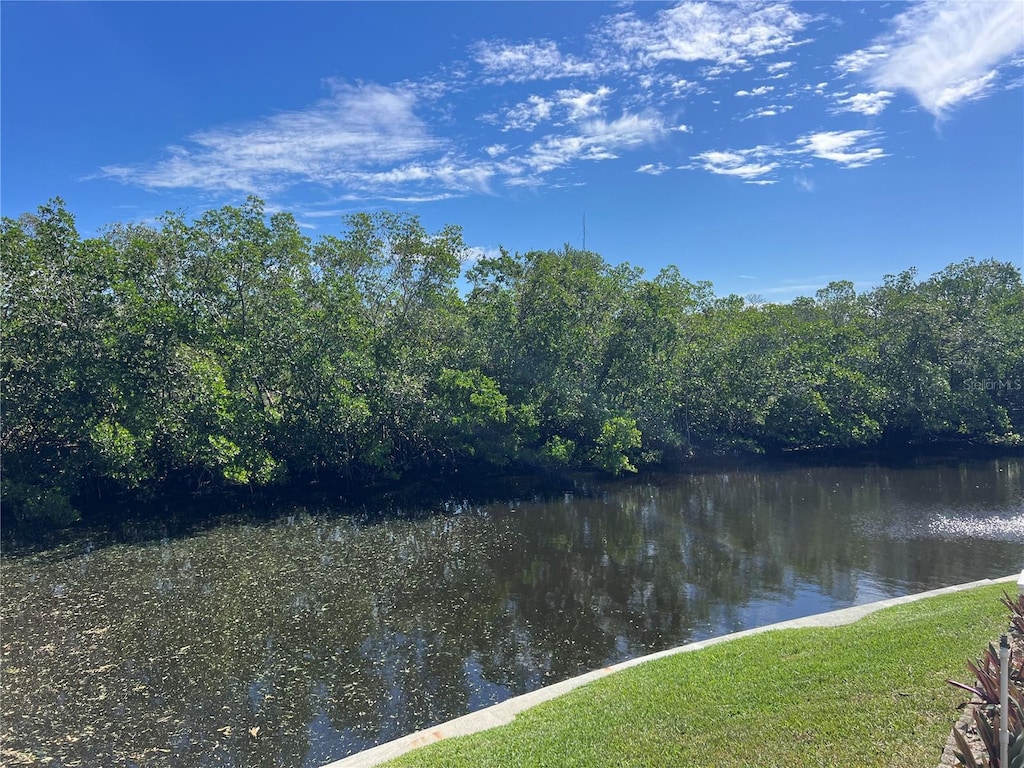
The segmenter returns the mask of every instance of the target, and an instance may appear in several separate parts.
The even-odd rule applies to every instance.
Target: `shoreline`
[[[171,485],[163,494],[145,495],[118,493],[82,505],[80,519],[62,528],[48,528],[35,521],[5,521],[0,528],[0,551],[7,555],[41,552],[66,544],[86,533],[100,536],[127,527],[138,529],[143,540],[145,527],[160,529],[158,537],[184,535],[230,519],[266,521],[287,513],[285,508],[331,506],[368,523],[433,513],[455,499],[477,506],[535,497],[559,497],[568,492],[586,496],[598,485],[653,480],[664,476],[739,471],[782,471],[798,467],[876,466],[899,468],[955,462],[1024,458],[1024,446],[971,445],[946,441],[920,445],[847,449],[802,449],[767,453],[737,452],[672,459],[642,468],[638,473],[614,477],[587,470],[556,470],[527,466],[502,469],[485,465],[469,466],[437,472],[411,472],[399,480],[358,482],[340,477],[326,477],[319,480],[297,479],[279,486],[251,487],[210,487],[194,493]]]
[[[323,765],[321,768],[371,768],[419,748],[445,739],[473,734],[511,723],[518,714],[537,705],[560,697],[577,688],[620,671],[651,661],[682,653],[697,651],[718,644],[776,630],[846,626],[880,610],[929,598],[997,584],[1013,582],[1024,575],[1013,574],[1008,576],[959,584],[762,626],[682,645],[631,659],[579,675],[433,726]]]

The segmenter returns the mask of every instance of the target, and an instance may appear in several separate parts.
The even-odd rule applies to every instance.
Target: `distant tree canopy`
[[[193,222],[169,213],[155,226],[116,224],[99,237],[82,240],[62,200],[54,199],[34,213],[2,221],[2,489],[5,512],[21,519],[73,520],[76,502],[99,486],[154,491],[166,483],[268,485],[322,473],[364,479],[459,466],[566,466],[621,472],[672,458],[729,451],[892,445],[951,439],[1019,445],[1024,428],[1024,286],[1012,263],[963,261],[923,281],[909,270],[860,295],[845,281],[784,305],[715,295],[709,282],[690,283],[672,266],[651,278],[629,265],[611,266],[595,253],[569,248],[479,259],[465,274],[471,288],[461,295],[458,284],[467,250],[457,226],[428,234],[415,217],[387,213],[350,215],[343,235],[305,238],[289,213],[267,215],[254,197],[244,205],[207,212]]]

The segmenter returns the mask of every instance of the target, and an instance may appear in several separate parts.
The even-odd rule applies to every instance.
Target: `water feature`
[[[43,552],[6,554],[2,567],[2,733],[0,755],[6,763],[53,756],[52,765],[315,766],[432,724],[608,663],[717,634],[897,595],[1017,571],[1024,562],[1024,458],[937,462],[901,467],[737,466],[694,474],[653,476],[616,482],[568,481],[562,492],[483,505],[459,497],[410,518],[363,522],[339,509],[295,509],[269,520],[224,522],[193,533],[135,542],[106,541],[92,534]]]

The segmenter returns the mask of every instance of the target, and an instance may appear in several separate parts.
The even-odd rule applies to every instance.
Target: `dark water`
[[[744,469],[577,487],[557,497],[483,506],[455,500],[419,518],[360,525],[336,510],[300,511],[263,524],[226,524],[192,535],[141,544],[103,544],[85,539],[44,553],[6,556],[2,566],[2,763],[51,757],[49,765],[316,766],[415,730],[608,663],[708,636],[934,587],[1017,572],[1024,563],[1024,458],[892,467]]]

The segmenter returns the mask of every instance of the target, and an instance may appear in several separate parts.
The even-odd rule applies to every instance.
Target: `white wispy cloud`
[[[332,209],[324,209],[306,210],[300,211],[298,215],[300,215],[304,218],[340,218],[349,214],[356,212],[356,210],[351,208],[345,208],[341,209],[336,208]],[[271,207],[272,206],[268,206],[268,213]]]
[[[780,163],[770,158],[777,153],[774,148],[760,146],[749,149],[728,151],[707,150],[692,157],[703,169],[713,174],[735,176],[748,181],[762,180],[771,181],[762,178],[780,167]]]
[[[636,172],[652,175],[660,175],[671,169],[670,167],[661,162],[656,163],[650,163],[639,166],[636,170]]]
[[[617,159],[619,151],[644,145],[664,134],[664,120],[658,115],[623,114],[620,118],[610,121],[595,119],[581,123],[579,133],[564,135],[550,135],[532,144],[523,156],[508,159],[502,166],[502,171],[512,176],[545,174],[579,160],[606,160]]]
[[[887,156],[876,131],[795,131],[771,146],[736,140],[747,149],[716,148],[708,139],[707,100],[738,121],[775,117],[794,109],[790,101],[824,95],[832,113],[881,114],[902,85],[854,88],[850,82],[878,77],[906,50],[936,36],[919,9],[900,13],[898,31],[836,61],[849,90],[826,95],[827,85],[773,80],[774,85],[751,85],[801,70],[791,61],[772,61],[797,44],[812,17],[781,2],[710,3],[685,1],[667,9],[636,8],[609,16],[579,38],[589,47],[569,53],[552,40],[475,42],[456,86],[445,89],[436,73],[394,85],[330,83],[330,94],[305,109],[275,114],[238,126],[219,127],[191,134],[152,163],[105,166],[103,176],[152,189],[181,188],[270,195],[300,184],[315,184],[365,200],[423,202],[470,194],[493,194],[496,188],[574,183],[571,174],[557,173],[582,162],[611,161],[652,142],[686,144],[691,164],[685,167],[761,185],[773,184],[821,161],[859,169]],[[489,91],[498,107],[474,121],[459,121],[455,97],[471,90]],[[658,175],[670,170],[667,164],[632,162],[636,173]],[[727,94],[750,99],[737,111]],[[959,85],[964,90],[986,86],[969,79]],[[699,82],[700,76],[722,78],[717,84]],[[709,65],[684,67],[678,62],[705,62]],[[683,119],[698,121],[698,134]],[[945,91],[947,101],[961,92]],[[925,31],[912,38],[909,28]]]
[[[943,117],[962,103],[985,96],[998,80],[1000,68],[1009,63],[1024,46],[1024,4],[1017,0],[990,2],[972,0],[932,1],[911,7],[894,18],[892,31],[867,48],[840,57],[835,66],[847,72],[861,73],[875,88],[910,91],[924,109],[937,117]]]
[[[835,68],[845,75],[853,74],[861,72],[876,64],[880,59],[884,59],[888,54],[887,45],[875,44],[843,55],[836,60]]]
[[[826,287],[829,283],[819,282],[811,283],[796,283],[757,289],[756,293],[760,294],[777,295],[785,294],[795,296],[799,295],[806,296],[810,296]]]
[[[890,156],[880,147],[867,145],[873,143],[877,137],[877,132],[864,130],[841,131],[830,131],[808,134],[794,142],[806,152],[818,158],[835,162],[846,168],[860,168],[885,157]]]
[[[877,116],[886,108],[895,95],[893,92],[884,90],[871,93],[858,93],[847,97],[843,94],[835,94],[835,112],[853,112],[871,116]]]
[[[407,195],[383,193],[372,196],[366,199],[381,200],[388,202],[403,203],[409,204],[435,202],[462,197],[462,195],[454,193],[443,193],[424,195]]]
[[[757,297],[763,300],[767,297],[772,297],[771,303],[781,300],[790,300],[798,296],[813,297],[820,291],[826,288],[833,282],[841,280],[851,280],[856,291],[867,290],[874,287],[874,283],[857,279],[852,281],[850,275],[836,274],[827,274],[823,275],[808,275],[795,278],[768,281],[764,278],[744,275],[736,275],[737,279],[750,280],[756,280],[762,283],[746,294],[749,301],[751,297]]]
[[[588,92],[577,89],[563,89],[555,92],[555,100],[567,110],[567,118],[571,123],[600,114],[602,110],[602,103],[615,91],[607,86],[600,86],[594,91]]]
[[[650,18],[641,18],[632,11],[618,15],[608,22],[606,34],[625,50],[638,55],[643,63],[648,64],[664,61],[711,61],[719,65],[743,66],[749,60],[786,50],[797,43],[795,37],[806,25],[810,18],[783,3],[728,5],[723,3],[683,2],[672,8],[660,11]]]
[[[472,46],[471,53],[484,72],[485,82],[501,84],[511,82],[526,82],[570,77],[594,75],[598,71],[595,63],[561,52],[556,42],[548,39],[519,44],[513,44],[502,41],[479,41]]]
[[[100,170],[104,177],[148,188],[189,188],[222,193],[254,193],[269,197],[301,183],[344,189],[352,201],[372,199],[397,202],[429,202],[468,194],[491,193],[496,182],[511,186],[540,186],[548,174],[577,162],[617,159],[622,152],[648,143],[667,132],[663,117],[654,111],[624,112],[616,119],[602,118],[601,111],[614,90],[607,86],[560,89],[547,96],[532,96],[504,113],[504,130],[531,130],[542,124],[550,125],[550,132],[525,147],[481,142],[468,158],[459,147],[467,143],[466,137],[439,138],[417,113],[430,110],[413,89],[401,86],[331,84],[332,94],[303,110],[277,114],[239,126],[217,128],[193,134],[183,146],[168,148],[166,157],[148,164],[108,166]]]
[[[488,161],[468,161],[453,155],[436,160],[412,162],[384,170],[340,170],[326,180],[336,184],[373,192],[383,199],[426,201],[430,199],[441,199],[438,194],[449,195],[456,192],[489,192],[490,183],[497,173],[495,165]],[[416,188],[442,187],[448,192],[414,193]]]
[[[759,86],[750,91],[744,90],[739,90],[734,94],[739,97],[758,96],[767,94],[775,90],[773,86]]]
[[[813,181],[812,181],[802,174],[797,174],[793,179],[795,184],[807,192],[813,192],[815,188]]]
[[[101,169],[102,176],[152,189],[178,188],[265,193],[303,182],[324,183],[344,174],[376,165],[400,162],[440,149],[445,142],[432,134],[424,121],[416,114],[417,96],[401,86],[331,84],[332,94],[306,109],[281,113],[237,127],[216,128],[192,134],[185,145],[168,147],[168,156],[151,164],[106,166]]]
[[[585,91],[575,88],[555,90],[549,98],[534,94],[505,111],[501,131],[506,132],[516,130],[532,131],[541,124],[557,119],[572,123],[600,115],[603,109],[603,102],[615,91],[607,86],[601,86],[593,91]],[[497,122],[489,116],[488,122]]]
[[[793,105],[784,105],[772,104],[765,107],[752,111],[740,119],[744,121],[751,119],[766,117],[771,117],[786,113],[793,109]]]
[[[541,123],[550,119],[554,102],[539,95],[530,95],[525,102],[520,102],[505,112],[505,122],[501,131],[522,130],[531,131]]]
[[[688,80],[684,78],[670,77],[665,79],[665,83],[669,88],[672,94],[677,98],[686,95],[698,95],[707,92],[707,89],[694,80]]]
[[[700,169],[714,174],[737,177],[751,184],[773,184],[779,181],[779,173],[786,168],[800,169],[808,165],[808,158],[814,158],[836,163],[845,168],[862,168],[889,155],[877,144],[880,137],[877,131],[853,130],[809,133],[786,145],[759,145],[747,149],[707,150],[692,156],[693,164],[683,169]],[[801,173],[796,178],[797,183],[809,191],[814,187]]]

